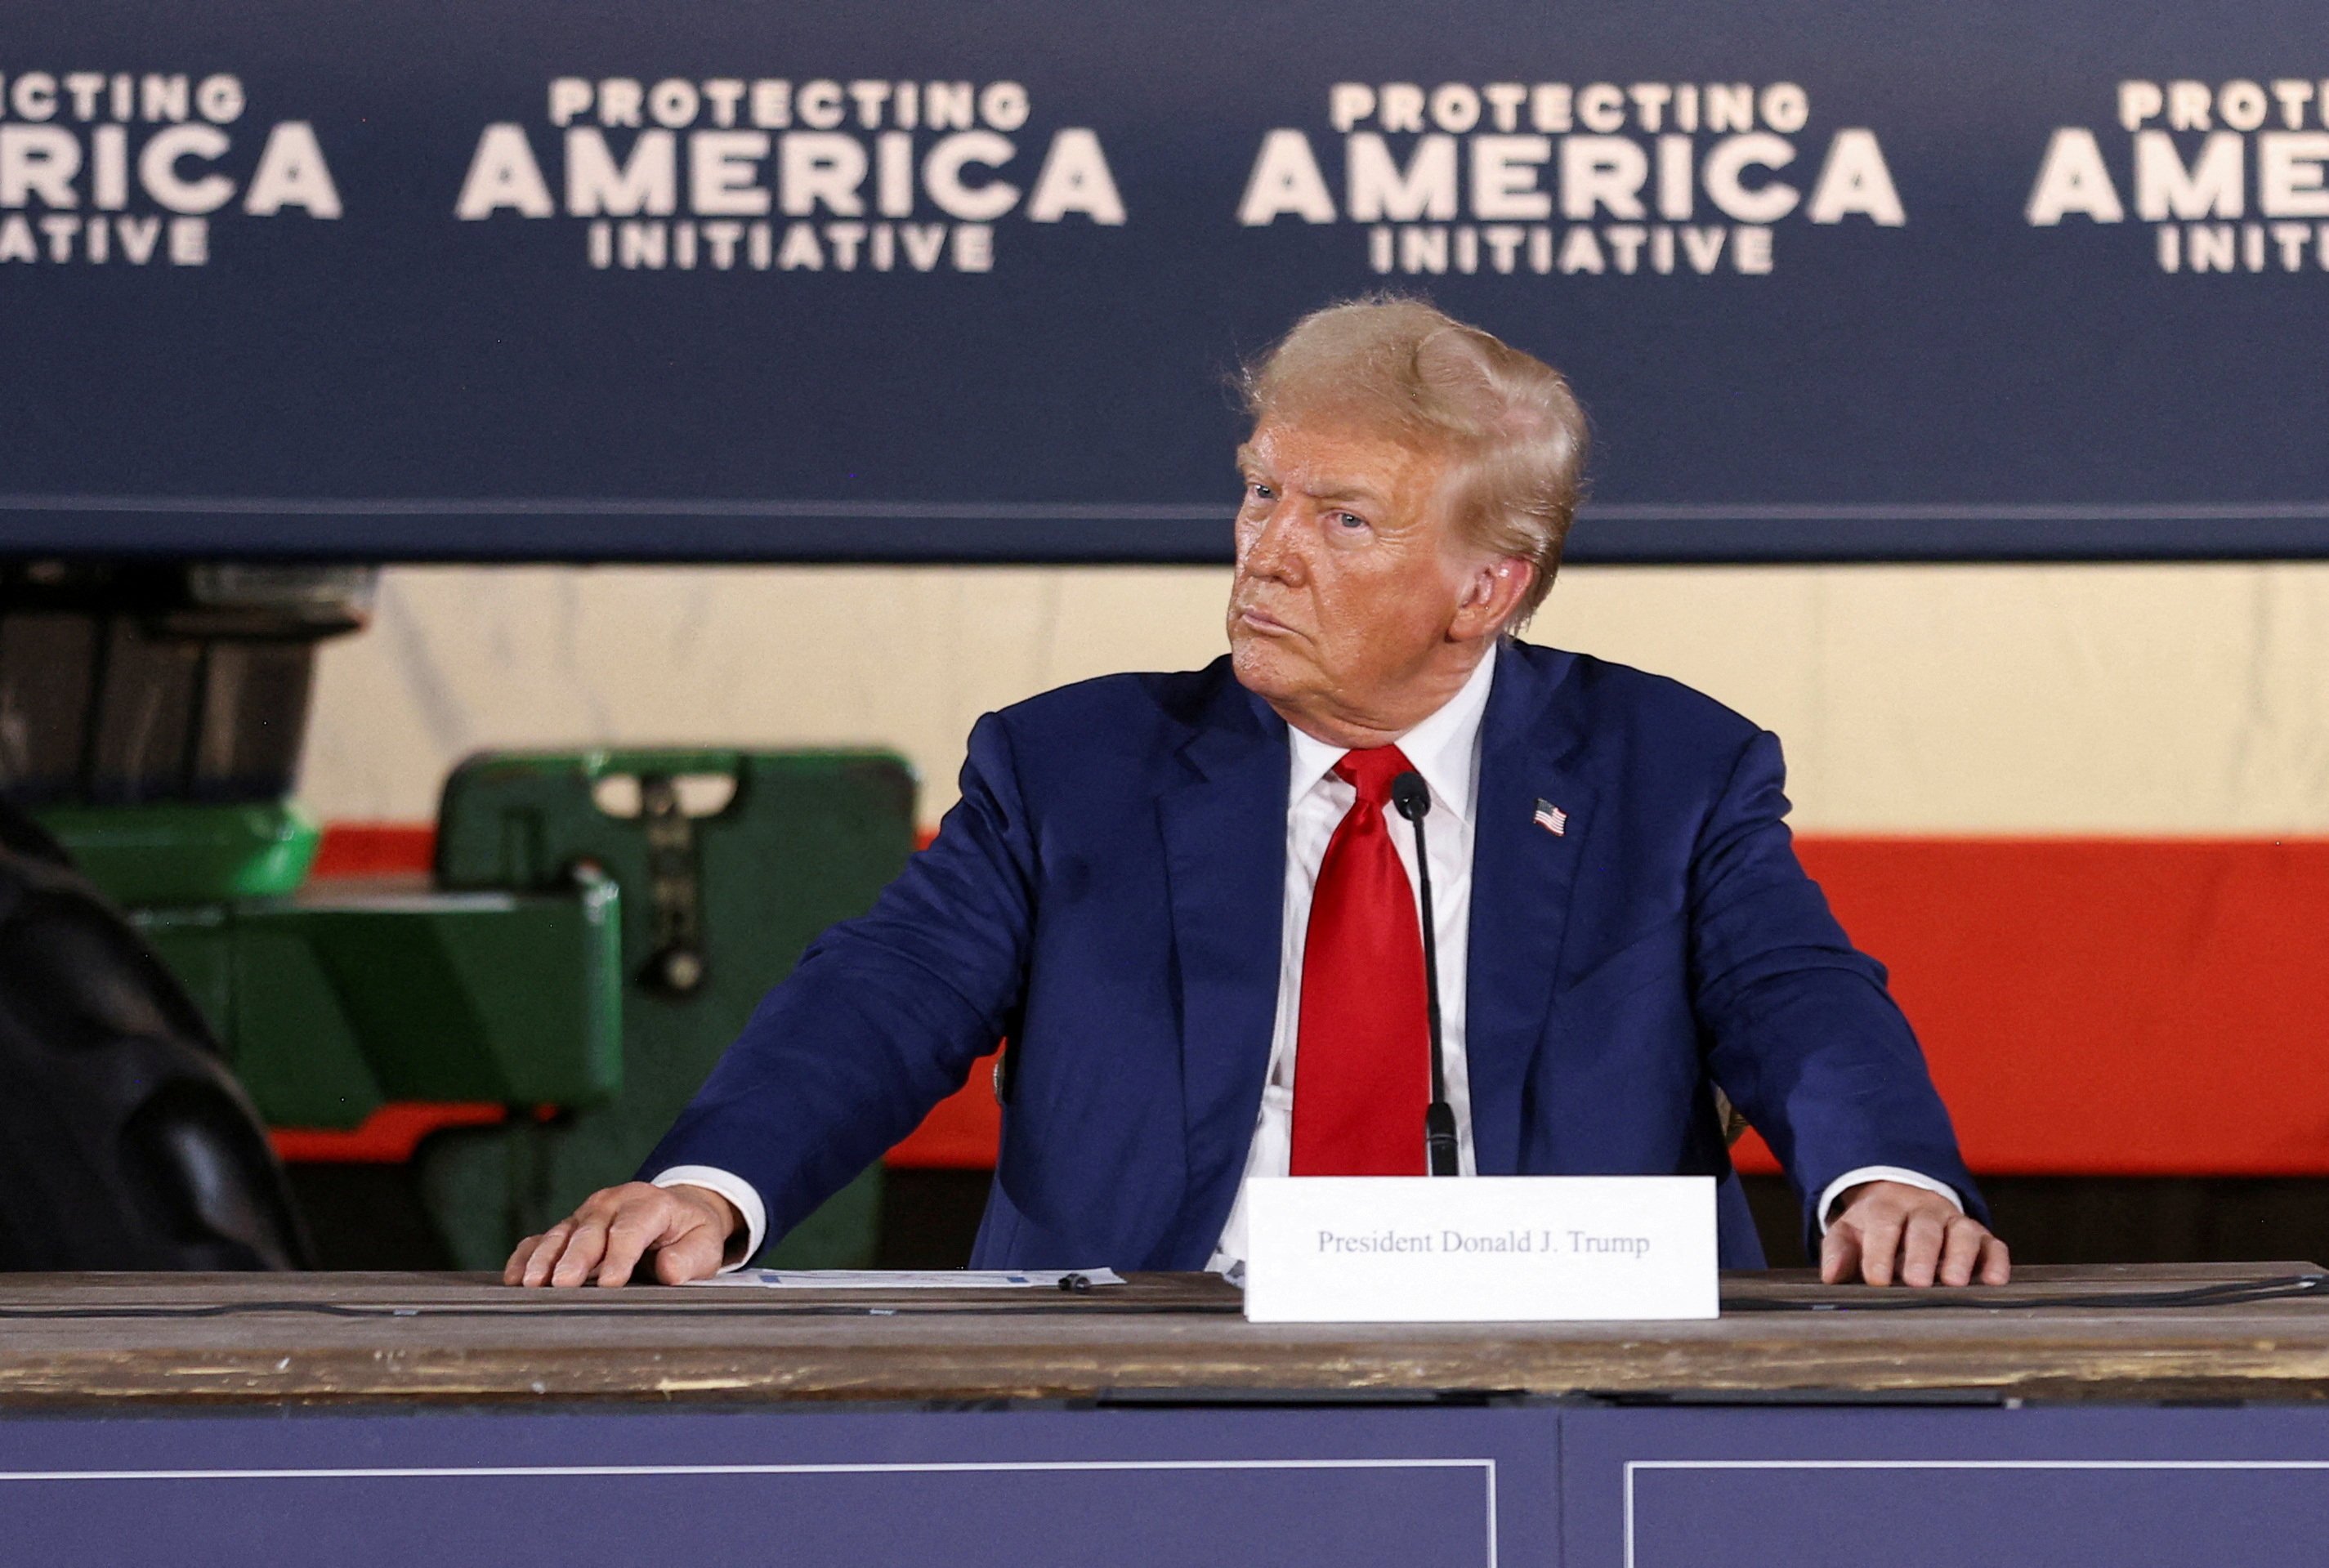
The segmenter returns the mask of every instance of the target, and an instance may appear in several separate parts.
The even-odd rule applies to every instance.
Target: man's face
[[[1227,624],[1238,680],[1297,724],[1307,717],[1400,730],[1419,719],[1417,702],[1443,700],[1448,632],[1464,594],[1470,555],[1453,536],[1438,496],[1448,458],[1352,424],[1264,420],[1238,455],[1245,492],[1236,526],[1237,569]]]

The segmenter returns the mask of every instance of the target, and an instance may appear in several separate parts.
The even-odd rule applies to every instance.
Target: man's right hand
[[[666,1188],[634,1182],[593,1193],[569,1218],[518,1244],[504,1270],[504,1282],[511,1285],[573,1287],[591,1282],[608,1287],[625,1285],[646,1253],[655,1252],[654,1275],[664,1284],[678,1284],[713,1274],[721,1266],[731,1237],[743,1228],[743,1218],[729,1200],[708,1188],[682,1185]]]

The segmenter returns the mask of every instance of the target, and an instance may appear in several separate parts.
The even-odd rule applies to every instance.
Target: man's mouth
[[[1293,634],[1293,628],[1259,609],[1250,606],[1242,606],[1239,611],[1238,618],[1246,626],[1266,634],[1285,635]]]

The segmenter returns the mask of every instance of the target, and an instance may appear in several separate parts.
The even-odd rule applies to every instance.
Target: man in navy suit
[[[1511,637],[1545,596],[1578,497],[1585,426],[1564,380],[1547,366],[1418,302],[1391,299],[1331,307],[1306,318],[1253,372],[1227,657],[1195,673],[1113,676],[1051,692],[981,719],[970,737],[959,804],[869,915],[829,930],[776,989],[633,1183],[602,1192],[510,1258],[511,1282],[622,1284],[646,1253],[671,1283],[739,1264],[884,1152],[1007,1037],[1003,1147],[973,1261],[978,1266],[1233,1267],[1243,1258],[1242,1178],[1255,1175],[1422,1173],[1429,1075],[1414,836],[1384,812],[1398,776],[1423,781],[1444,1023],[1445,1085],[1462,1173],[1716,1175],[1723,1263],[1763,1262],[1725,1143],[1718,1089],[1764,1134],[1805,1199],[1805,1225],[1829,1281],[2004,1283],[2008,1271],[1908,1025],[1792,853],[1776,738],[1680,684]]]

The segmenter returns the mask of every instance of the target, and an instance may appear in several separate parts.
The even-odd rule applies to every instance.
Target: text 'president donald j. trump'
[[[1391,781],[1412,770],[1429,786],[1429,859],[1443,1009],[1445,1082],[1462,1173],[1716,1175],[1723,1263],[1762,1263],[1716,1106],[1720,1088],[1786,1163],[1829,1280],[2002,1284],[2008,1273],[1912,1035],[1873,962],[1853,947],[1792,852],[1777,739],[1701,694],[1628,668],[1513,640],[1548,590],[1579,496],[1585,424],[1563,378],[1542,363],[1415,300],[1340,305],[1309,315],[1251,371],[1227,655],[1198,672],[1117,675],[1058,690],[981,718],[970,736],[958,805],[867,915],[828,930],[767,1000],[634,1183],[604,1191],[510,1258],[512,1282],[621,1284],[651,1250],[655,1277],[675,1283],[742,1262],[900,1140],[1004,1037],[1011,1040],[1000,1159],[972,1262],[985,1267],[1228,1268],[1243,1258],[1246,1176],[1423,1174],[1430,1069],[1414,840],[1387,822]]]

